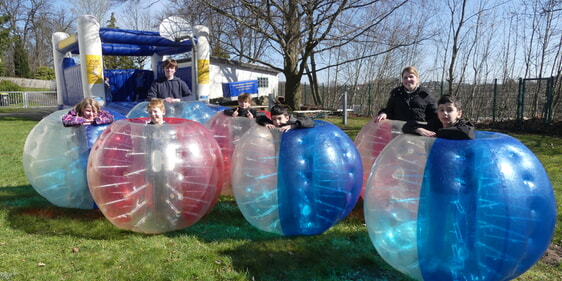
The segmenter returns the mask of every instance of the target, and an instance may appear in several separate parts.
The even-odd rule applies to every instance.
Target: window
[[[258,88],[267,88],[269,87],[269,83],[267,82],[269,82],[267,77],[259,77],[257,78],[258,82]]]

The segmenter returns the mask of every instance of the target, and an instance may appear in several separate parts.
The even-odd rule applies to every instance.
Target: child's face
[[[250,102],[248,101],[242,100],[238,100],[238,103],[239,107],[245,109],[250,107]]]
[[[164,121],[163,116],[164,118],[165,113],[158,107],[150,107],[148,111],[150,118],[152,123],[157,124],[162,124]]]
[[[274,126],[279,127],[280,127],[286,124],[289,120],[289,116],[287,116],[283,114],[279,115],[272,115],[271,119]]]
[[[405,88],[409,91],[412,91],[416,89],[418,85],[418,77],[412,73],[410,72],[404,72],[402,76],[402,83]]]
[[[96,109],[91,106],[92,105],[88,105],[90,104],[86,105],[82,111],[83,117],[88,120],[92,121],[97,115],[97,113]]]
[[[439,119],[443,125],[444,129],[445,128],[451,127],[461,116],[463,111],[459,111],[457,107],[452,103],[446,103],[444,104],[439,104],[438,107],[438,115]]]

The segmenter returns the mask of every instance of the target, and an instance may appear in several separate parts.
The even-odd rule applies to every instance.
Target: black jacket
[[[307,128],[311,128],[315,125],[313,119],[307,116],[300,116],[296,118],[295,119],[292,115],[289,120],[290,121],[283,125],[294,125],[293,129]],[[267,124],[273,124],[273,123],[270,118],[269,118],[264,114],[265,115],[261,115],[256,118],[256,122],[260,125],[264,126]]]
[[[468,139],[475,139],[475,129],[474,125],[470,122],[462,119],[460,119],[451,127],[447,128],[443,128],[442,122],[437,119],[432,119],[426,124],[422,124],[418,122],[414,121],[409,121],[405,123],[402,129],[403,133],[414,134],[418,134],[414,131],[418,128],[423,128],[431,131],[436,132],[436,137],[440,138],[461,140]]]
[[[168,97],[177,98],[183,101],[194,101],[195,98],[185,81],[184,81],[177,77],[175,77],[171,80],[169,80],[164,76],[163,76],[153,82],[149,91],[148,92],[147,100],[149,101],[154,98],[164,99]]]
[[[432,119],[437,118],[437,104],[429,89],[422,87],[418,87],[418,89],[412,93],[407,93],[403,85],[392,90],[390,94],[390,97],[385,108],[379,111],[379,114],[383,113],[387,113],[387,119],[395,120],[408,121],[412,120],[425,122]]]

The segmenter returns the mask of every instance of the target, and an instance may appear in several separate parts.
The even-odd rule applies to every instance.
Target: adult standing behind
[[[435,99],[428,88],[419,85],[419,74],[416,68],[412,66],[409,66],[404,68],[401,74],[402,81],[402,85],[392,90],[389,98],[386,107],[379,111],[378,115],[375,119],[375,123],[386,119],[406,121],[414,121],[425,122],[437,118],[437,105]]]
[[[147,96],[147,100],[149,101],[153,98],[158,98],[163,99],[167,102],[171,103],[183,101],[192,101],[196,99],[185,82],[175,75],[178,65],[175,59],[167,58],[169,59],[164,60],[162,64],[165,76],[159,78],[153,82]]]

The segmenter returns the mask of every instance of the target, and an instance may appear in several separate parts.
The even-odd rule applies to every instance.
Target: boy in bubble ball
[[[238,96],[238,107],[230,109],[226,109],[223,113],[226,115],[234,117],[244,117],[252,119],[257,117],[260,113],[255,109],[251,107],[251,95],[247,93],[243,93]]]
[[[146,123],[148,124],[155,125],[159,125],[166,124],[165,120],[164,122],[165,108],[164,101],[161,99],[156,98],[152,98],[148,104],[147,105],[147,109],[150,119],[151,120]]]
[[[65,127],[72,127],[84,125],[100,125],[109,124],[114,121],[114,117],[111,113],[107,111],[102,109],[99,103],[93,98],[88,97],[84,99],[79,103],[74,106],[75,107],[62,117],[62,122]]]
[[[282,132],[288,131],[292,129],[309,128],[314,127],[314,121],[310,117],[304,116],[300,116],[296,118],[290,115],[286,106],[278,104],[273,106],[270,110],[271,115],[271,119],[264,115],[261,115],[256,118],[256,122],[260,125],[264,126],[269,129],[277,129]]]
[[[462,116],[462,105],[460,100],[451,95],[444,95],[437,101],[438,107],[437,113],[438,118],[429,120],[426,125],[417,121],[409,121],[405,123],[402,129],[403,133],[416,134],[423,136],[460,140],[467,139],[475,139],[475,128],[472,123],[461,118]]]

